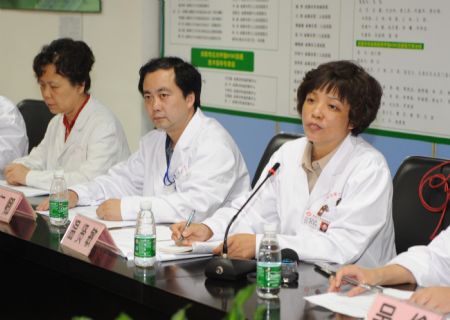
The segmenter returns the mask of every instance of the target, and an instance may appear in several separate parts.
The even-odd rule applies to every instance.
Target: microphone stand
[[[223,244],[222,256],[211,259],[206,266],[205,271],[206,278],[220,280],[230,280],[232,281],[244,278],[248,273],[256,270],[256,260],[232,259],[228,259],[228,249],[227,242],[228,234],[232,224],[240,213],[259,190],[270,177],[273,176],[280,166],[279,161],[272,166],[265,178],[232,218],[229,223],[225,232]]]

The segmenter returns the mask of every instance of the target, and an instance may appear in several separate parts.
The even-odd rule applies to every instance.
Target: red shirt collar
[[[63,123],[65,127],[65,140],[66,142],[69,135],[80,113],[83,109],[89,100],[90,99],[90,95],[88,94],[80,109],[78,111],[72,121],[72,122],[69,123],[69,120],[68,120],[66,115],[64,115],[63,119]]]

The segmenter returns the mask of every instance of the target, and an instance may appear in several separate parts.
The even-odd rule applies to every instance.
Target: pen
[[[365,289],[369,291],[374,290],[379,292],[383,292],[383,287],[376,285],[371,285],[362,283],[355,279],[344,275],[342,278],[343,281],[351,285],[360,287]],[[314,265],[329,276],[335,276],[336,272],[331,270],[324,265],[320,264],[316,264]]]
[[[344,276],[343,275],[342,280],[349,284],[363,288],[369,291],[374,290],[379,292],[383,292],[383,288],[381,286],[365,284],[360,282],[357,280],[348,276]]]
[[[177,240],[180,241],[184,240],[183,233],[190,225],[192,221],[196,211],[194,210],[193,209],[189,216],[187,221],[182,231],[179,239]]]
[[[130,226],[117,226],[106,228],[110,231],[111,230],[116,230],[125,229],[134,228],[137,226],[133,225],[128,225]]]

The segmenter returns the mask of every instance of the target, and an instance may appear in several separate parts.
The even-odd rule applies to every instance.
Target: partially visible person
[[[15,185],[25,185],[49,190],[53,175],[53,171],[58,168],[64,169],[66,182],[70,185],[91,181],[95,177],[104,173],[113,165],[127,158],[129,154],[129,147],[121,124],[110,110],[88,93],[91,85],[90,73],[94,60],[94,56],[90,48],[82,41],[76,41],[66,38],[56,40],[43,47],[41,51],[34,59],[33,68],[40,87],[42,96],[50,111],[56,115],[49,123],[44,137],[40,144],[31,151],[29,155],[15,160],[4,169],[4,175],[8,183]]]
[[[26,155],[28,150],[28,141],[25,123],[21,114],[17,107],[9,100],[6,97],[0,96],[0,174],[0,179],[3,179],[3,171],[6,165],[15,159]]]
[[[281,248],[290,248],[295,250],[302,261],[325,261],[343,264],[353,262],[366,266],[376,266],[386,262],[395,255],[394,234],[391,208],[392,190],[391,174],[383,155],[358,136],[375,118],[380,105],[382,90],[378,82],[361,67],[349,61],[336,61],[323,64],[307,73],[297,91],[297,107],[301,117],[306,137],[287,142],[271,157],[265,172],[279,161],[280,167],[275,176],[269,179],[243,211],[233,225],[228,242],[228,254],[232,257],[248,259],[255,257],[262,235],[265,223],[275,223],[278,227],[278,237]],[[246,195],[231,203],[230,207],[220,209],[201,224],[193,224],[182,233],[185,239],[181,244],[189,245],[193,241],[204,241],[210,239],[221,239],[231,218],[247,199]],[[186,222],[181,222],[172,226],[172,238],[178,240]],[[214,249],[217,254],[221,252],[222,244]],[[263,174],[258,184],[264,179]]]
[[[185,219],[195,210],[194,221],[201,221],[220,208],[248,191],[250,187],[249,177],[243,157],[229,133],[215,120],[204,115],[200,107],[201,75],[195,67],[177,57],[154,58],[141,67],[138,88],[143,97],[149,117],[157,129],[149,132],[141,139],[139,150],[130,156],[129,159],[111,168],[107,174],[98,177],[91,182],[71,187],[69,206],[82,205],[98,205],[97,214],[100,218],[107,220],[131,220],[136,219],[143,198],[150,198],[157,223],[173,222]],[[38,206],[42,211],[48,207],[48,200]]]
[[[416,284],[424,288],[420,288],[411,296],[410,301],[427,308],[443,313],[450,313],[450,226],[443,231],[427,246],[415,246],[410,248],[393,259],[385,266],[372,269],[367,269],[354,265],[349,265],[342,268],[337,272],[335,277],[330,278],[330,291],[335,292],[339,291],[345,283],[343,276],[348,276],[357,279],[360,283],[375,285],[394,285],[406,283]],[[359,287],[355,287],[348,291],[348,296],[354,296],[363,292],[365,290]]]

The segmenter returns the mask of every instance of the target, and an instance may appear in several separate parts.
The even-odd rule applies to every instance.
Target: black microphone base
[[[248,273],[256,271],[256,260],[249,260],[229,259],[221,257],[215,257],[206,264],[205,273],[206,277],[211,279],[231,281],[239,280],[245,278]]]

